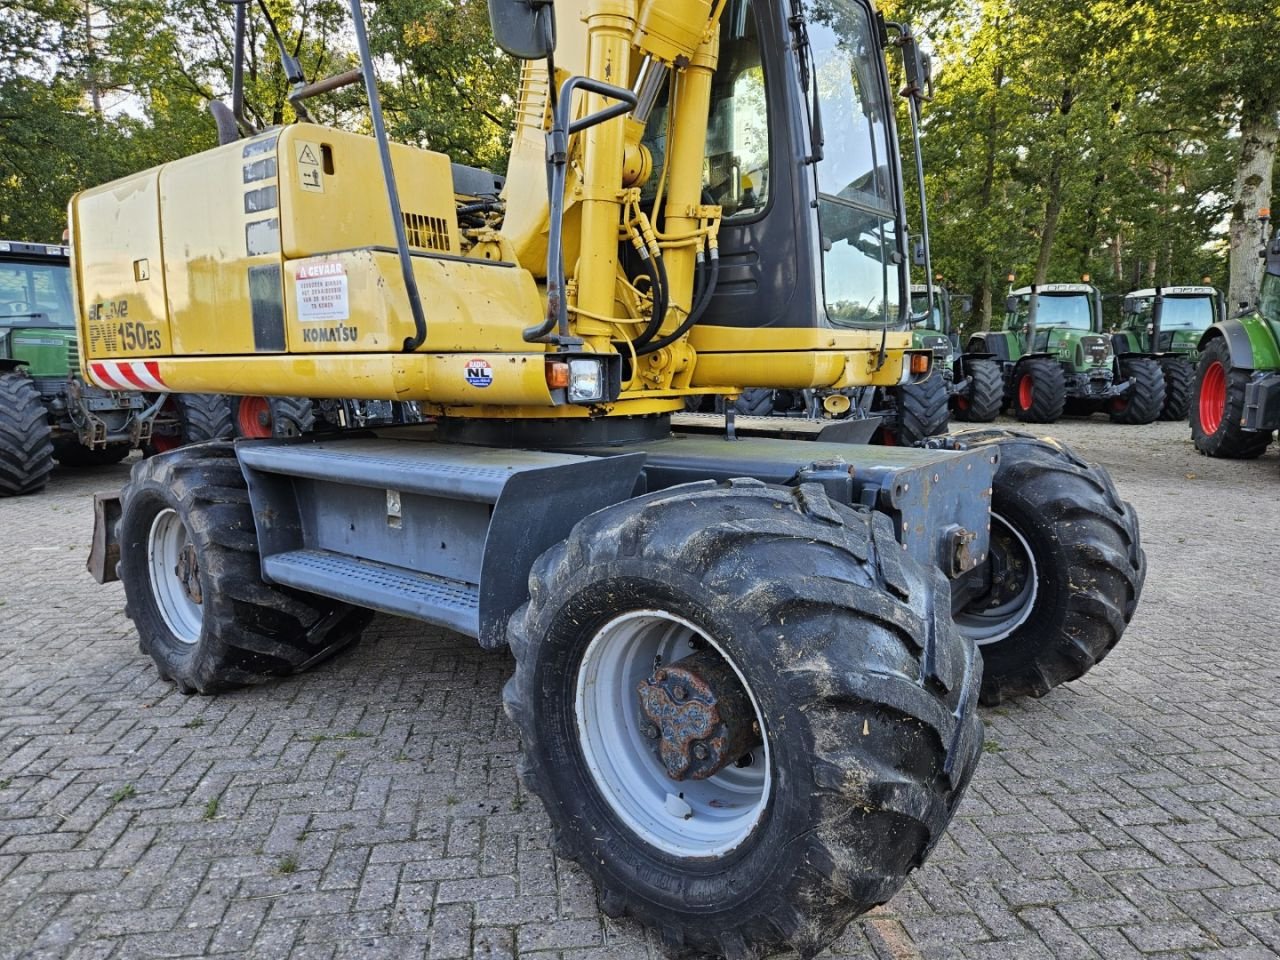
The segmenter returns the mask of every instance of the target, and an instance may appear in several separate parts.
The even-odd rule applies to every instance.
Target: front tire
[[[1160,364],[1165,386],[1165,401],[1159,417],[1163,421],[1185,421],[1188,417],[1190,408],[1192,388],[1195,372],[1193,366],[1186,360],[1179,357],[1164,358]]]
[[[302,671],[357,639],[372,614],[336,601],[264,583],[261,578],[254,523],[244,479],[231,443],[213,443],[184,448],[137,462],[122,495],[120,576],[125,588],[127,615],[135,622],[142,652],[152,657],[162,678],[173,681],[183,692],[211,693]]]
[[[1201,354],[1190,405],[1190,421],[1193,443],[1198,451],[1207,456],[1234,459],[1255,459],[1265,452],[1271,441],[1271,431],[1246,431],[1240,426],[1244,415],[1245,390],[1250,378],[1250,371],[1232,366],[1229,346],[1224,338],[1219,336],[1209,342]]]
[[[25,373],[18,371],[0,372],[0,497],[30,494],[43,489],[53,468],[52,431],[45,406],[35,385]]]
[[[996,360],[982,359],[965,360],[963,368],[970,381],[969,385],[963,394],[952,397],[953,415],[957,421],[987,423],[996,420],[1004,405],[1004,386],[1000,365]]]
[[[669,949],[747,958],[785,945],[811,957],[856,915],[890,898],[940,838],[975,768],[983,737],[975,706],[980,670],[974,649],[932,605],[947,596],[942,575],[903,556],[887,517],[834,504],[816,484],[787,489],[741,480],[675,487],[588,516],[536,563],[530,577],[530,601],[511,618],[509,637],[518,668],[504,690],[505,707],[522,734],[521,777],[548,809],[556,852],[579,863],[597,884],[607,914],[627,914],[658,931]],[[736,676],[746,694],[739,717],[760,727],[756,744],[707,780],[671,780],[652,743],[669,741],[654,728],[639,729],[637,685],[695,651]]]
[[[1133,507],[1121,499],[1106,471],[1083,462],[1059,442],[1003,431],[984,431],[960,436],[970,448],[997,444],[1000,456],[992,489],[992,539],[987,564],[990,586],[954,614],[961,631],[978,644],[984,660],[982,704],[992,706],[1015,696],[1043,696],[1056,686],[1083,676],[1116,645],[1135,611],[1145,578],[1146,560],[1140,545],[1138,521]]]
[[[1166,395],[1164,376],[1156,359],[1141,357],[1120,360],[1119,365],[1120,378],[1130,383],[1127,391],[1109,402],[1108,411],[1111,422],[1126,425],[1145,425],[1154,422],[1159,416],[1165,405]]]
[[[947,381],[936,367],[925,380],[892,388],[888,392],[894,403],[892,415],[885,425],[885,430],[890,436],[893,443],[900,446],[915,446],[932,436],[945,435],[948,431],[950,415]]]
[[[1061,364],[1045,357],[1021,361],[1015,368],[1013,383],[1013,408],[1018,421],[1035,423],[1053,423],[1062,417],[1066,401],[1065,379]]]

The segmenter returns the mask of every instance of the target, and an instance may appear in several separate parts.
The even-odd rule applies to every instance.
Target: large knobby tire
[[[114,444],[106,447],[92,449],[85,446],[75,439],[68,439],[54,443],[54,457],[61,466],[71,468],[104,466],[118,463],[127,457],[133,449],[128,443]]]
[[[1159,416],[1159,420],[1176,422],[1186,420],[1189,413],[1193,381],[1195,374],[1194,368],[1188,360],[1181,357],[1166,357],[1160,361],[1165,387],[1165,401]]]
[[[766,388],[746,388],[742,392],[733,403],[735,412],[739,415],[748,416],[769,416],[773,414],[775,403],[774,389]]]
[[[171,680],[184,692],[210,693],[299,672],[354,641],[372,616],[369,612],[333,600],[266,584],[261,578],[254,523],[244,479],[231,444],[215,442],[183,448],[138,462],[122,494],[120,577],[124,583],[127,615],[135,622],[142,652],[152,656],[162,678]]]
[[[936,367],[925,380],[890,388],[888,392],[893,402],[893,413],[885,425],[885,431],[896,445],[907,446],[916,445],[933,436],[943,435],[948,432],[950,416],[947,381]]]
[[[1064,374],[1061,366],[1055,359],[1037,358],[1020,362],[1015,368],[1012,387],[1013,407],[1017,419],[1024,422],[1041,423],[1052,423],[1060,419],[1064,411],[1066,399]]]
[[[235,397],[232,402],[232,419],[236,436],[248,438],[293,437],[312,432],[316,421],[313,400],[301,397]]]
[[[939,840],[975,768],[983,737],[975,707],[981,667],[973,645],[958,635],[946,609],[948,592],[939,570],[918,566],[903,553],[887,517],[832,503],[818,484],[791,489],[739,480],[674,487],[609,508],[580,521],[566,540],[540,557],[530,575],[530,601],[512,617],[508,635],[518,668],[504,690],[504,703],[522,738],[521,778],[547,807],[557,853],[578,863],[595,880],[606,914],[630,916],[657,931],[669,949],[747,958],[787,945],[808,958],[837,936],[851,917],[890,898]],[[636,684],[695,650],[711,657],[740,680],[762,739],[709,780],[670,780],[657,758],[658,728],[641,722]]]
[[[963,367],[965,375],[970,379],[965,391],[952,397],[953,416],[957,421],[986,423],[994,421],[1004,407],[1004,384],[1000,365],[998,361],[982,358],[965,360]]]
[[[53,468],[52,430],[48,420],[48,413],[34,384],[25,373],[17,371],[0,372],[0,497],[30,494],[43,489]]]
[[[1129,381],[1129,387],[1124,393],[1112,399],[1108,405],[1108,412],[1112,423],[1128,425],[1145,425],[1156,421],[1164,407],[1166,396],[1164,375],[1157,360],[1153,358],[1137,357],[1119,360],[1120,379]]]
[[[159,432],[154,432],[147,448],[148,454],[161,453],[194,443],[231,438],[234,434],[231,416],[231,399],[225,394],[201,394],[179,393],[168,396],[160,416],[172,423]]]
[[[1235,459],[1253,459],[1261,455],[1271,442],[1271,431],[1245,431],[1241,426],[1244,414],[1245,390],[1252,371],[1232,366],[1229,346],[1224,337],[1217,337],[1208,343],[1203,351],[1197,368],[1189,414],[1193,443],[1198,451],[1206,456]]]
[[[982,703],[991,706],[1016,696],[1042,696],[1058,685],[1083,676],[1116,645],[1135,611],[1145,577],[1146,566],[1135,509],[1121,498],[1104,469],[1087,464],[1058,442],[1004,431],[983,431],[959,436],[971,447],[997,445],[1000,457],[992,489],[991,549],[987,560],[992,586],[954,614],[961,630],[978,644],[984,660]]]

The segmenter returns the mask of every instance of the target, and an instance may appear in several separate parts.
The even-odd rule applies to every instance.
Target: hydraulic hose
[[[683,336],[701,319],[714,295],[718,280],[719,265],[718,250],[713,247],[710,252],[710,267],[709,276],[701,295],[683,322],[672,332],[657,340],[636,348],[636,355],[640,356],[655,352],[675,342]]]

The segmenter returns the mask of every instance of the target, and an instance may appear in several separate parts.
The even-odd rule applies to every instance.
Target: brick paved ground
[[[124,468],[58,475],[45,495],[0,503],[0,957],[138,958],[156,956],[529,958],[657,958],[659,953],[634,926],[604,920],[580,871],[551,857],[542,808],[519,790],[513,768],[517,741],[498,704],[510,659],[408,621],[379,618],[360,648],[294,681],[213,698],[180,696],[139,656],[117,584],[99,588],[82,572],[91,524],[90,492],[119,484]],[[1280,648],[1278,459],[1274,451],[1256,463],[1212,462],[1194,455],[1183,424],[1119,429],[1099,421],[1052,429],[1110,467],[1140,512],[1151,567],[1143,605],[1121,647],[1089,677],[1044,699],[987,712],[987,754],[953,827],[929,863],[887,907],[853,924],[831,955],[850,958],[1272,958],[1280,956]]]

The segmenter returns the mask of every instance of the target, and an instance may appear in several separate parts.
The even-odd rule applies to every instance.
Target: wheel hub
[[[181,583],[184,592],[191,601],[197,604],[202,604],[202,590],[199,577],[199,566],[195,546],[188,541],[180,552],[174,572]]]
[[[715,651],[700,651],[673,664],[660,666],[637,686],[640,709],[641,734],[654,745],[658,757],[671,780],[707,780],[749,752],[761,740],[751,701],[734,671]]]

